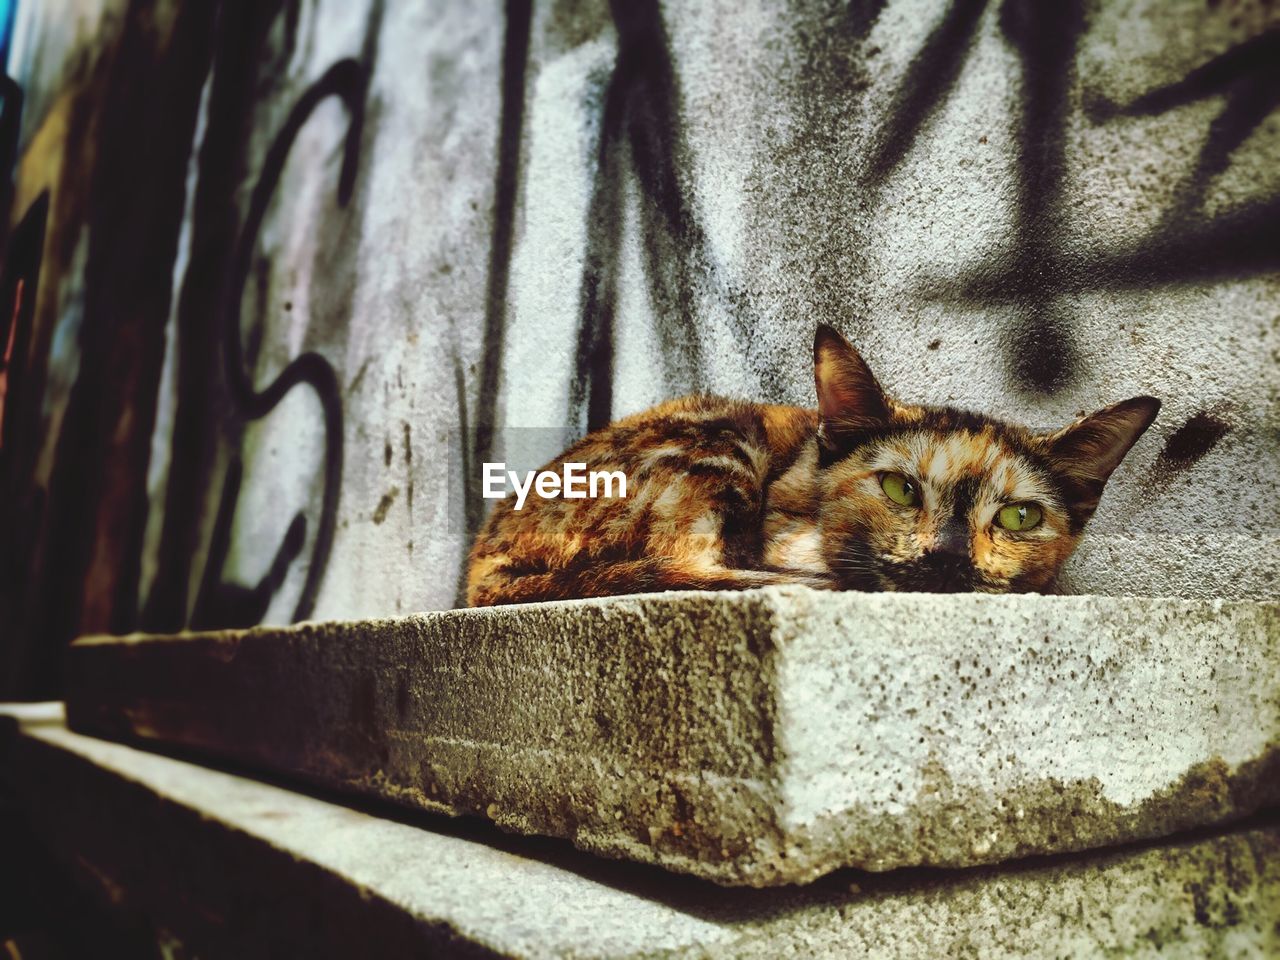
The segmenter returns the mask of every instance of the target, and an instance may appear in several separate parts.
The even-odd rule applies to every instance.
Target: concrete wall
[[[491,453],[490,427],[587,427],[693,389],[809,404],[813,325],[833,322],[859,346],[888,388],[909,400],[958,404],[1044,426],[1140,392],[1165,400],[1159,420],[1117,473],[1067,578],[1072,591],[1260,598],[1276,595],[1280,328],[1280,94],[1280,10],[1266,3],[1145,0],[773,2],[428,4],[286,0],[220,7],[102,0],[80,4],[78,33],[21,11],[12,74],[32,85],[16,179],[15,222],[47,189],[49,207],[22,389],[8,397],[5,519],[26,562],[6,570],[0,609],[27,636],[382,614],[451,606],[477,500],[461,501],[459,471]]]

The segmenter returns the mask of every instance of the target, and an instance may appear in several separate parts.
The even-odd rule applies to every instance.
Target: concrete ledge
[[[415,814],[402,823],[190,763],[68,732],[55,716],[28,716],[0,756],[0,768],[37,834],[119,907],[145,916],[198,957],[317,957],[494,956],[536,958],[700,957],[704,958],[1050,956],[1266,956],[1280,948],[1280,821],[1259,818],[1235,830],[1101,854],[963,871],[913,870],[881,875],[842,870],[808,887],[769,891],[735,890],[579,854],[554,841],[504,836],[492,828]]]
[[[795,587],[741,593],[669,594],[175,637],[100,638],[77,642],[68,661],[71,726],[89,732],[182,745],[264,769],[429,810],[485,815],[507,830],[567,837],[584,850],[656,864],[728,884],[768,885],[808,881],[837,867],[963,866],[1120,843],[1236,818],[1280,800],[1280,613],[1276,604],[1120,598],[826,594]]]

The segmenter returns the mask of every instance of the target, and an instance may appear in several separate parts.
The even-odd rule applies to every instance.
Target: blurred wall
[[[71,634],[392,614],[454,605],[468,534],[483,506],[460,472],[499,454],[508,427],[588,427],[694,389],[810,404],[812,327],[829,321],[855,341],[888,389],[909,400],[961,405],[1046,427],[1139,392],[1163,398],[1161,417],[1114,477],[1066,582],[1071,591],[1240,597],[1276,595],[1280,428],[1280,7],[1266,2],[1131,0],[868,0],[847,5],[789,2],[386,3],[382,0],[265,0],[247,4],[77,0],[62,17],[21,5],[10,72],[26,92],[4,292],[22,308],[0,462],[6,559],[0,589],[9,686],[56,686],[56,650]]]

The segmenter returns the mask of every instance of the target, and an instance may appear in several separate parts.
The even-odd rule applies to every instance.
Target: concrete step
[[[958,871],[916,869],[884,874],[842,870],[806,887],[769,890],[730,889],[646,867],[600,860],[548,839],[507,836],[489,825],[411,812],[396,820],[156,753],[72,733],[61,723],[57,704],[37,709],[0,707],[0,714],[21,716],[11,737],[0,736],[0,778],[39,838],[119,909],[143,916],[179,955],[219,958],[297,957],[744,958],[814,957],[1270,956],[1280,949],[1280,819],[1255,817],[1237,827],[1117,850]]]
[[[751,592],[669,594],[438,613],[395,619],[164,637],[95,638],[77,642],[69,655],[68,710],[73,729],[175,745],[322,785],[430,810],[485,816],[509,831],[567,837],[585,851],[656,864],[723,883],[760,886],[804,882],[846,865],[877,871],[916,865],[956,867],[1107,846],[1231,820],[1280,801],[1280,607],[1274,603],[1092,597],[875,595],[774,588]]]

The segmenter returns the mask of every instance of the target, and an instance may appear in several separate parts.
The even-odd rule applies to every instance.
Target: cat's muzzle
[[[975,571],[968,556],[949,551],[930,551],[918,559],[902,566],[895,571],[892,579],[899,590],[917,592],[949,593],[973,591],[975,584]]]

